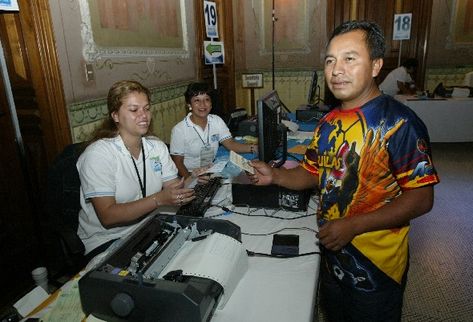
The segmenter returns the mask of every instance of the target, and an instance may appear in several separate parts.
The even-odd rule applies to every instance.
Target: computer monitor
[[[307,100],[307,104],[310,106],[314,106],[318,104],[320,99],[320,88],[318,85],[318,77],[317,72],[318,71],[314,70],[312,76],[311,83],[309,88]]]
[[[279,167],[286,161],[287,155],[287,128],[280,122],[281,118],[280,116],[282,104],[276,91],[274,89],[257,100],[258,137],[258,146],[259,160],[269,163],[274,167]]]

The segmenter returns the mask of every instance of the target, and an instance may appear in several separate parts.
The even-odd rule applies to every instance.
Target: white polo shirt
[[[404,66],[400,66],[390,72],[379,86],[379,88],[383,93],[394,97],[398,93],[399,89],[397,82],[398,81],[405,83],[410,83],[414,81]]]
[[[207,117],[207,124],[205,130],[193,123],[190,118],[191,114],[190,112],[184,119],[174,126],[171,133],[170,148],[171,155],[175,155],[184,156],[184,164],[189,171],[201,167],[200,158],[201,149],[204,145],[210,145],[214,151],[214,160],[220,143],[232,137],[230,131],[224,121],[218,116],[210,113]]]
[[[466,73],[464,79],[463,86],[473,87],[473,71],[471,72]]]
[[[100,139],[88,146],[78,159],[77,166],[81,182],[80,201],[82,209],[79,214],[79,221],[78,234],[85,246],[86,254],[92,250],[108,241],[128,235],[137,227],[138,223],[132,225],[110,228],[103,227],[90,200],[91,198],[103,196],[114,196],[117,203],[124,203],[134,201],[142,198],[142,192],[133,161],[120,136],[113,138]],[[147,137],[142,139],[145,155],[146,177],[146,196],[161,191],[164,182],[177,178],[177,169],[169,154],[166,145],[156,137]],[[139,158],[134,161],[142,182],[143,182],[143,160],[141,152]]]

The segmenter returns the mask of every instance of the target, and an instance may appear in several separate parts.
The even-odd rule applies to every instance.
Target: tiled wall
[[[165,142],[169,144],[172,127],[184,117],[186,113],[184,97],[183,97],[187,84],[178,84],[152,90],[152,105],[153,121],[152,128],[154,133]],[[106,98],[69,105],[69,114],[74,142],[80,142],[88,139],[93,131],[107,115]],[[275,88],[284,104],[293,112],[299,106],[307,102],[307,96],[311,83],[313,70],[298,70],[296,71],[279,71],[275,73],[276,80]],[[441,82],[446,86],[462,85],[464,76],[468,72],[473,70],[473,66],[457,68],[427,68],[425,88],[431,91]],[[245,107],[250,115],[251,103],[251,89],[241,88],[241,76],[237,76],[236,87],[237,107]],[[253,89],[255,101],[272,89],[272,72],[263,71],[264,88]],[[318,71],[318,83],[321,88],[320,97],[324,98],[324,77],[322,71]]]
[[[152,97],[152,129],[153,133],[166,143],[169,143],[171,130],[176,123],[183,119],[186,113],[184,96],[183,95],[186,89],[187,84],[178,84],[155,89],[151,89]],[[69,116],[71,129],[74,142],[81,142],[89,139],[91,134],[101,123],[106,118],[108,113],[106,103],[106,98],[73,104],[69,106]]]
[[[426,78],[425,89],[428,90],[433,91],[438,84],[442,82],[444,86],[462,86],[464,79],[466,73],[473,71],[473,66],[464,66],[466,67],[450,68],[430,68],[426,70]]]
[[[281,100],[291,111],[295,111],[297,107],[307,103],[307,99],[309,88],[311,84],[313,72],[312,70],[300,70],[292,71],[289,70],[285,71],[275,71],[275,87]],[[237,75],[236,80],[236,86],[237,106],[247,108],[247,111],[250,112],[251,102],[251,89],[242,88],[241,75]],[[268,71],[257,71],[254,73],[263,73],[264,88],[257,88],[253,89],[255,102],[260,97],[272,90],[272,72]],[[320,95],[323,100],[324,92],[324,77],[322,71],[317,71],[318,83],[321,88]]]
[[[311,82],[313,70],[303,70],[301,71],[278,71],[274,74],[276,78],[275,87],[281,99],[288,108],[293,111],[299,106],[307,102],[307,96]],[[473,70],[473,66],[465,66],[456,68],[430,68],[426,70],[425,89],[433,91],[440,82],[443,82],[444,86],[462,86],[465,74]],[[242,107],[251,106],[250,89],[245,89],[241,88],[241,76],[237,76],[236,86],[237,100],[237,106]],[[254,89],[254,94],[255,100],[272,89],[272,72],[263,72],[264,84],[263,88]],[[318,74],[318,83],[321,89],[320,94],[321,99],[324,100],[324,91],[325,83],[323,71],[319,69]]]

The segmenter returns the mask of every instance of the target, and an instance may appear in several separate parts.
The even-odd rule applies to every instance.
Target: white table
[[[442,100],[434,99],[418,99],[414,96],[398,95],[395,98],[410,107],[424,122],[429,132],[431,142],[473,142],[473,98],[451,98]]]
[[[248,270],[240,281],[225,305],[222,309],[215,309],[211,322],[311,322],[314,318],[320,260],[319,254],[291,258],[249,257]],[[307,213],[312,216],[304,216],[307,212],[298,212],[267,210],[251,208],[251,216],[244,216],[233,213],[215,217],[223,213],[222,208],[212,207],[207,211],[206,216],[228,220],[240,226],[242,234],[242,243],[247,250],[270,255],[272,243],[272,233],[291,234],[299,234],[299,254],[319,251],[314,230],[318,229],[315,217],[316,201],[312,198]],[[231,206],[231,184],[223,185],[213,200],[221,205]],[[53,309],[57,301],[57,293],[45,301],[31,317],[43,317],[49,310]],[[275,217],[293,218],[303,216],[303,218],[288,220],[256,216],[266,214]],[[234,212],[250,213],[250,208],[236,207]],[[89,315],[86,320],[92,322],[103,321]],[[71,289],[72,280],[62,286],[64,290]],[[251,236],[243,233],[258,234],[267,234],[263,236]]]
[[[301,257],[284,259],[261,257],[249,257],[249,268],[223,309],[215,311],[212,322],[255,322],[279,322],[300,322],[313,321],[320,261],[320,255],[311,255]],[[261,234],[265,233],[270,234],[284,228],[299,228],[306,227],[317,230],[315,215],[293,220],[274,219],[265,217],[249,216],[231,214],[219,217],[231,221],[240,226],[242,233]],[[288,229],[278,232],[282,234],[298,234],[300,239],[299,254],[319,251],[314,231]],[[262,236],[250,236],[242,234],[243,245],[249,250],[262,253],[270,254],[272,243],[272,235]],[[281,217],[290,218],[298,217],[305,214],[304,212],[297,212],[266,210],[267,214]],[[231,197],[230,185],[225,185],[227,190],[219,191],[219,195]],[[206,216],[222,213],[222,209],[210,208]],[[315,214],[315,203],[312,199],[307,213]],[[248,213],[248,208],[235,208],[234,211]],[[258,215],[265,214],[264,210],[260,209],[251,214]],[[217,195],[214,199],[219,199]]]

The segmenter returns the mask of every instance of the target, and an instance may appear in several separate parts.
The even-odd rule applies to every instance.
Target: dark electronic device
[[[234,136],[250,136],[257,137],[258,135],[258,125],[256,117],[252,117],[241,121],[238,125],[236,132],[235,130]]]
[[[199,217],[203,217],[207,209],[211,207],[211,202],[218,190],[221,186],[221,178],[215,177],[209,179],[209,181],[205,183],[198,183],[194,188],[196,198],[190,202],[186,204],[181,206],[176,213],[176,215],[184,216]]]
[[[238,128],[240,123],[248,118],[247,111],[243,108],[236,108],[230,115],[229,121],[228,121],[227,125],[229,129],[233,136],[238,136]]]
[[[232,136],[251,136],[258,137],[258,126],[257,122],[256,117],[249,118],[245,109],[243,108],[239,108],[231,113],[230,118],[227,124]]]
[[[317,122],[328,112],[322,111],[321,111],[316,108],[305,106],[300,106],[296,111],[296,118],[298,121],[305,122]]]
[[[295,256],[299,254],[299,235],[289,234],[273,234],[273,240],[271,252],[272,255]]]
[[[316,71],[314,69],[311,84],[309,90],[307,100],[307,104],[299,106],[296,110],[296,118],[298,121],[309,122],[318,122],[326,113],[326,111],[321,111],[318,106],[320,102],[320,87],[318,84],[318,76]]]
[[[282,208],[289,211],[306,211],[313,191],[309,189],[298,191],[289,189],[275,185],[262,186],[252,185],[246,175],[242,174],[234,178],[232,184],[232,196],[234,205],[247,205],[251,207],[275,209]]]
[[[309,88],[309,90],[307,100],[307,105],[310,106],[315,107],[319,104],[320,100],[320,87],[318,84],[318,78],[317,71],[314,70],[312,75],[311,84]]]
[[[147,218],[117,249],[107,256],[94,268],[86,273],[79,281],[79,291],[83,310],[86,315],[92,314],[98,318],[108,321],[127,321],[198,322],[209,321],[223,293],[223,287],[218,283],[208,278],[181,275],[178,271],[170,272],[164,276],[159,276],[186,240],[194,240],[204,237],[210,233],[217,232],[227,235],[241,241],[241,232],[238,226],[228,221],[204,218],[195,218],[156,214]]]
[[[258,148],[259,160],[269,163],[274,167],[279,167],[286,161],[287,155],[287,129],[281,122],[281,115],[283,106],[276,91],[273,90],[257,100],[258,135]]]

